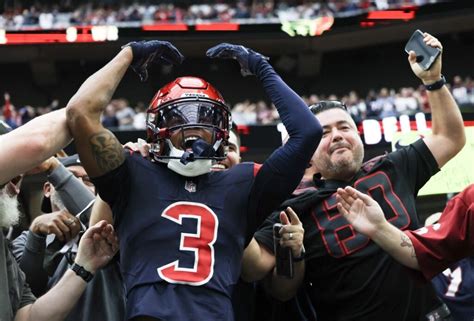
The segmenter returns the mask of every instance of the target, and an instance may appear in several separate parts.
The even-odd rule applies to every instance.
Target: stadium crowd
[[[359,123],[365,119],[382,119],[389,116],[412,115],[418,112],[431,113],[427,98],[426,90],[421,85],[419,88],[405,87],[398,90],[385,88],[377,90],[370,90],[363,98],[355,91],[351,91],[343,96],[318,94],[304,95],[303,99],[309,106],[323,100],[338,100],[344,102],[355,122]],[[103,124],[108,128],[116,128],[124,130],[139,129],[145,129],[146,107],[143,102],[138,102],[133,105],[125,98],[113,99],[108,105],[102,117]],[[273,105],[263,100],[255,102],[244,100],[233,105],[232,114],[234,122],[240,125],[264,125],[278,123],[280,119]],[[13,128],[20,126],[35,117],[59,108],[58,101],[54,100],[49,106],[14,106],[14,99],[10,99],[9,95],[5,93],[5,100],[0,117]],[[454,98],[460,107],[474,105],[474,81],[469,77],[455,76],[448,85]]]
[[[422,228],[415,208],[418,191],[466,146],[466,131],[458,104],[474,103],[472,80],[456,76],[449,87],[442,73],[441,53],[428,71],[420,66],[414,51],[408,53],[407,66],[420,81],[420,89],[403,88],[398,92],[384,88],[362,100],[355,92],[341,97],[313,95],[303,99],[284,82],[264,55],[240,45],[221,43],[207,50],[206,57],[239,64],[241,75],[255,75],[272,104],[255,103],[255,122],[273,122],[280,118],[288,133],[285,143],[260,164],[240,161],[238,133],[232,123],[232,113],[219,91],[204,79],[191,76],[180,77],[159,88],[148,107],[139,102],[134,109],[126,99],[112,99],[129,67],[146,82],[149,63],[181,64],[185,57],[168,41],[153,40],[128,43],[109,62],[85,80],[63,109],[56,100],[36,118],[36,109],[30,106],[16,110],[8,93],[4,94],[3,118],[17,128],[13,129],[0,120],[0,145],[7,151],[0,156],[0,321],[77,321],[96,320],[115,321],[264,320],[279,321],[318,320],[453,321],[473,320],[472,291],[461,297],[458,291],[473,283],[470,271],[460,283],[452,264],[474,254],[473,184],[452,200],[436,224]],[[364,146],[353,118],[384,117],[420,110],[432,113],[431,132],[412,143],[364,162]],[[39,213],[19,237],[12,236],[21,214],[18,204],[31,200],[18,198],[25,176],[46,173]],[[134,128],[147,126],[147,142],[122,144],[107,127]],[[289,303],[281,313],[270,313],[270,307],[254,299],[256,282],[263,280],[268,295]],[[431,278],[448,271],[449,276],[435,293]],[[442,49],[441,41],[425,32],[423,40],[427,46]],[[73,140],[78,154],[66,157],[62,149]],[[253,318],[252,308],[264,310],[265,318]],[[249,285],[249,292],[236,290],[239,285]],[[443,295],[456,298],[456,302],[449,302]],[[233,108],[238,118],[240,105]]]
[[[186,23],[191,24],[206,21],[238,21],[242,23],[273,23],[285,20],[309,19],[324,16],[346,17],[355,15],[375,9],[379,10],[414,5],[422,5],[440,1],[435,0],[331,0],[322,2],[316,1],[288,0],[260,0],[250,1],[241,0],[234,2],[229,1],[193,2],[189,1],[175,2],[167,1],[156,5],[138,1],[131,4],[127,1],[91,1],[78,5],[70,1],[63,1],[53,4],[47,1],[37,2],[28,6],[26,1],[15,1],[12,6],[7,2],[0,17],[0,28],[15,30],[26,28],[57,29],[81,25],[115,25],[123,27],[157,23]]]

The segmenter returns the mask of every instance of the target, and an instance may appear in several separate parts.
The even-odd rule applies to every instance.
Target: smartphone
[[[293,261],[291,249],[288,247],[281,247],[280,242],[281,237],[279,232],[283,225],[279,223],[274,223],[273,228],[274,252],[276,259],[276,271],[277,275],[282,276],[289,278],[293,278],[294,274],[293,265]]]
[[[440,48],[436,48],[426,45],[423,40],[424,36],[422,31],[416,30],[408,41],[405,47],[405,50],[408,54],[411,50],[415,52],[417,56],[417,62],[423,70],[429,70],[441,52]]]

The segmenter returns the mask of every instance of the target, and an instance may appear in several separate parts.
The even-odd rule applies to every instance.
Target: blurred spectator
[[[236,104],[232,110],[232,117],[233,119],[236,124],[245,124],[249,125],[258,123],[257,122],[257,120],[256,105],[252,103],[251,104],[249,100],[239,103]]]
[[[3,119],[10,127],[14,129],[20,125],[15,108],[11,102],[9,93],[5,93],[4,96],[4,102],[5,102],[2,108],[2,113]]]
[[[302,96],[308,106],[323,100],[336,100],[344,102],[355,122],[358,123],[368,118],[379,119],[390,116],[413,115],[419,112],[427,113],[431,112],[424,86],[420,85],[417,89],[410,87],[402,87],[398,91],[381,88],[378,92],[372,88],[365,96],[360,96],[356,91],[351,91],[347,94],[340,96],[332,94],[328,96],[321,93]],[[108,128],[117,127],[124,130],[137,129],[144,129],[146,114],[146,107],[140,101],[133,110],[126,99],[114,99],[106,108],[102,118],[103,125]],[[232,106],[232,118],[235,123],[245,125],[270,124],[280,121],[273,105],[269,105],[264,101],[253,102],[247,99]],[[12,127],[21,125],[35,117],[57,109],[60,103],[56,99],[47,107],[37,106],[33,107],[29,105],[22,107],[17,111],[11,103],[9,95],[5,94],[5,104],[2,108],[0,118],[8,122]],[[452,87],[453,94],[459,105],[463,105],[474,110],[474,81],[469,77],[463,78],[457,76],[453,78],[454,83]]]
[[[275,121],[279,119],[279,117],[275,107],[272,105],[268,106],[265,102],[261,100],[256,105],[257,115],[257,119],[258,123],[265,125],[266,124],[271,124],[275,122]]]
[[[32,106],[28,105],[23,107],[19,110],[19,114],[21,119],[21,124],[25,124],[26,123],[32,119],[37,116],[36,110],[32,107]]]
[[[106,108],[101,120],[102,123],[104,127],[108,128],[117,127],[119,126],[119,122],[116,116],[116,111],[115,106],[111,103],[109,103]]]
[[[407,114],[408,115],[413,115],[419,110],[417,101],[413,94],[414,91],[413,88],[401,88],[401,91],[395,95],[394,104],[397,115]]]
[[[116,118],[118,119],[119,127],[120,129],[124,130],[133,129],[133,119],[135,115],[135,111],[130,107],[128,102],[127,100],[122,98],[123,99],[116,99],[111,102],[115,107],[116,111]]]
[[[135,114],[133,117],[133,128],[138,129],[146,129],[146,108],[143,102],[139,102],[135,107]]]
[[[370,10],[399,8],[408,5],[419,5],[442,1],[440,0],[378,0],[374,1],[364,0],[330,0],[319,2],[312,2],[301,0],[276,1],[272,0],[253,0],[249,6],[248,1],[240,0],[235,3],[213,0],[206,2],[191,2],[151,4],[147,1],[137,1],[132,3],[125,1],[84,2],[61,1],[52,8],[46,3],[36,2],[29,7],[13,2],[14,8],[4,5],[4,12],[0,19],[0,27],[10,29],[20,29],[24,27],[39,27],[45,29],[66,28],[71,25],[101,25],[105,24],[116,25],[120,27],[136,26],[136,24],[149,24],[155,22],[179,22],[194,23],[202,21],[229,21],[235,19],[250,19],[250,23],[264,23],[275,22],[276,17],[285,20],[310,19],[327,15],[339,17],[354,16]],[[80,5],[73,6],[74,2]]]
[[[452,94],[455,99],[459,105],[465,104],[469,102],[469,100],[467,88],[463,82],[461,77],[457,75],[453,78],[452,89]]]
[[[394,103],[394,97],[391,96],[389,90],[386,88],[382,88],[379,93],[379,94],[371,106],[372,107],[372,111],[374,111],[379,118],[383,118],[393,116],[395,116]]]

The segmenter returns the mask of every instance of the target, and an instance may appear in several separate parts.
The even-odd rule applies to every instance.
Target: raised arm
[[[444,84],[441,88],[433,90],[427,90],[428,99],[432,110],[432,134],[423,139],[435,158],[440,168],[452,158],[463,148],[466,140],[462,117],[459,108],[456,103],[449,90]],[[408,60],[413,71],[418,78],[420,78],[425,86],[433,84],[441,80],[442,55],[440,54],[431,69],[424,71],[416,61],[416,55],[413,51],[409,53]],[[424,41],[428,46],[435,47],[442,49],[442,46],[438,39],[427,33],[424,33]]]
[[[72,137],[66,123],[66,113],[64,108],[35,118],[24,125],[4,135],[0,135],[0,145],[5,152],[0,155],[0,185],[4,184],[14,177],[24,173],[53,155],[69,143]]]
[[[113,134],[101,125],[100,116],[111,98],[129,66],[140,75],[141,80],[147,80],[147,65],[153,61],[164,61],[168,63],[181,63],[183,58],[177,49],[168,42],[154,40],[146,42],[133,42],[126,46],[105,66],[87,79],[67,104],[67,122],[76,142],[76,146],[82,162],[90,177],[97,177],[111,171],[121,165],[124,161],[122,146]]]
[[[105,66],[87,79],[68,103],[67,108],[67,119],[68,125],[75,140],[76,147],[82,162],[89,176],[94,177],[100,176],[116,168],[123,163],[124,159],[122,152],[122,146],[113,134],[102,126],[100,117],[133,59],[132,48],[126,47]]]
[[[341,214],[346,218],[356,231],[370,238],[386,252],[402,264],[414,269],[420,269],[414,248],[411,240],[405,233],[394,226],[387,221],[381,208],[377,202],[367,195],[360,192],[349,186],[344,189],[339,188],[337,191],[338,209]]]
[[[258,215],[257,221],[261,221],[280,205],[291,193],[299,183],[310,160],[319,143],[322,133],[322,128],[305,103],[281,78],[262,55],[242,46],[223,43],[208,50],[207,55],[212,58],[235,59],[240,63],[242,74],[254,74],[261,82],[267,94],[275,105],[290,137],[287,143],[272,154],[265,162],[258,173],[253,188],[250,211]]]

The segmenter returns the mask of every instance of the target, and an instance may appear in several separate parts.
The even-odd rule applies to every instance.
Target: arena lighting
[[[6,35],[6,31],[4,29],[0,29],[0,44],[6,44],[7,42]]]
[[[68,27],[66,30],[66,40],[70,42],[75,42],[77,39],[77,28],[73,27]]]
[[[95,41],[114,41],[118,39],[118,28],[114,26],[94,26],[91,28],[92,38]]]
[[[80,27],[70,27],[63,31],[64,33],[60,32],[48,33],[47,32],[41,33],[10,33],[0,30],[0,45],[13,45],[36,44],[67,43],[88,43],[108,41],[116,41],[118,38],[118,28],[114,26],[84,26]]]
[[[189,28],[187,24],[181,23],[178,23],[174,24],[163,24],[143,25],[141,30],[146,31],[188,31]]]
[[[366,19],[371,20],[404,20],[406,21],[411,20],[415,18],[415,11],[413,10],[381,10],[379,11],[373,11],[369,12]]]
[[[195,30],[198,31],[237,31],[240,29],[240,25],[237,23],[202,23],[200,24],[196,24],[195,26]]]
[[[394,21],[402,21],[407,22],[415,18],[415,12],[419,7],[410,6],[400,10],[384,10],[374,11],[368,12],[367,16],[364,20],[360,22],[360,27],[372,27],[381,22]]]

